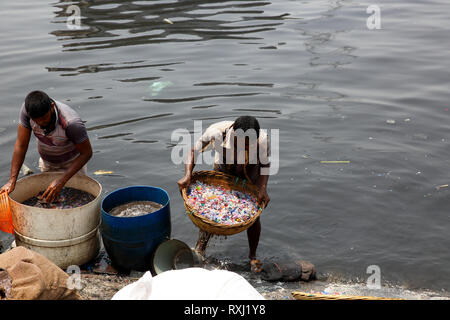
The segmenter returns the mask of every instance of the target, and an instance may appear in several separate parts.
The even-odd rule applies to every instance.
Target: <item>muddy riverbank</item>
[[[245,278],[266,300],[296,300],[292,293],[296,291],[318,294],[359,296],[378,297],[397,299],[418,300],[450,300],[450,293],[443,290],[438,292],[424,289],[414,289],[382,282],[380,288],[369,288],[366,282],[345,279],[317,270],[316,280],[308,281],[297,280],[288,282],[284,281],[265,281],[262,273],[252,273],[248,264],[239,264],[207,257],[202,267],[209,270],[220,269],[234,272]],[[128,274],[121,274],[114,269],[106,253],[102,250],[96,262],[82,267],[80,295],[86,300],[110,300],[114,294],[127,285],[137,281],[145,272],[132,271]]]
[[[310,293],[320,293],[357,296],[366,296],[414,300],[450,300],[449,292],[416,291],[405,289],[406,288],[384,286],[379,289],[368,289],[365,284],[340,283],[327,280],[318,280],[310,282],[302,282],[282,283],[280,282],[270,283],[255,279],[249,281],[261,294],[266,300],[296,300],[292,294],[293,291],[298,291]],[[123,276],[103,274],[82,274],[81,281],[81,285],[82,289],[79,291],[84,300],[110,300],[114,294],[127,285],[140,279],[136,274],[131,276]]]
[[[436,291],[406,287],[382,282],[380,289],[370,289],[364,281],[347,280],[332,274],[328,274],[322,270],[318,270],[317,279],[309,282],[301,281],[284,282],[280,281],[266,281],[262,279],[262,275],[250,272],[249,264],[237,264],[219,260],[209,257],[203,267],[210,270],[215,269],[222,269],[232,271],[242,276],[267,300],[296,300],[292,294],[295,291],[336,295],[364,296],[414,300],[450,300],[450,293],[444,290]],[[120,274],[111,265],[111,261],[102,249],[99,255],[94,261],[81,267],[81,287],[78,291],[84,300],[109,300],[122,288],[138,280],[145,272],[132,271],[128,274]],[[8,236],[9,241],[3,241],[4,248],[9,247],[13,239]]]

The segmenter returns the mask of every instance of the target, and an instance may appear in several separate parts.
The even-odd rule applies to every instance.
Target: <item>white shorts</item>
[[[65,171],[68,169],[73,162],[73,161],[74,160],[59,164],[50,163],[40,158],[39,161],[39,167],[42,173],[43,172],[48,172]],[[85,165],[76,173],[79,174],[87,175],[87,165]]]

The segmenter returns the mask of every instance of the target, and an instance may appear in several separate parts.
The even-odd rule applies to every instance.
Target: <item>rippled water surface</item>
[[[114,175],[96,176],[106,193],[123,186],[147,184],[163,187],[171,196],[172,236],[194,246],[198,231],[186,216],[176,183],[185,169],[171,162],[171,153],[176,142],[171,140],[173,130],[183,127],[193,132],[195,120],[203,120],[203,129],[213,122],[249,114],[256,116],[262,127],[280,129],[279,172],[269,180],[270,205],[262,214],[262,233],[258,254],[261,259],[303,259],[313,262],[319,271],[347,278],[367,278],[366,270],[369,265],[379,265],[383,281],[404,286],[448,290],[450,286],[450,261],[448,229],[450,222],[450,172],[449,37],[448,1],[376,1],[381,9],[381,30],[368,30],[366,23],[368,2],[338,0],[292,1],[99,1],[24,1],[2,1],[0,15],[0,79],[1,83],[0,152],[1,178],[5,183],[8,177],[20,106],[29,90],[40,89],[75,108],[86,123],[95,154],[87,166],[90,174],[98,170],[114,171]],[[214,239],[206,254],[238,263],[246,263],[248,251],[246,235],[242,233],[224,240]],[[81,10],[81,30],[67,28],[67,7],[77,5]],[[36,146],[33,140],[25,161],[34,171],[38,171]],[[330,164],[320,162],[344,159],[350,163]]]

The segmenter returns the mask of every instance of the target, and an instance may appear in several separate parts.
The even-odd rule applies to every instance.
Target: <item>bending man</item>
[[[57,197],[64,186],[71,177],[77,173],[87,174],[86,164],[92,156],[92,148],[84,124],[76,112],[68,106],[52,99],[45,93],[41,91],[34,91],[28,94],[20,110],[20,117],[15,145],[13,154],[9,181],[0,189],[0,193],[5,191],[9,193],[14,190],[20,169],[24,161],[32,131],[37,139],[37,147],[40,155],[39,166],[42,172],[55,171],[64,171],[63,175],[51,182],[43,195],[44,201],[51,202]]]
[[[224,121],[213,124],[205,131],[200,139],[196,143],[187,157],[185,168],[185,176],[177,182],[181,191],[189,186],[193,169],[195,165],[195,161],[199,153],[204,151],[212,144],[215,151],[214,166],[214,170],[219,171],[236,176],[240,178],[249,180],[259,188],[258,200],[264,202],[266,207],[270,200],[267,191],[267,185],[269,177],[269,164],[270,147],[267,140],[267,133],[261,130],[257,119],[251,116],[242,116],[233,121]],[[259,241],[261,230],[261,225],[259,217],[247,230],[250,264],[253,271],[259,271],[261,263],[256,257],[256,253]],[[208,242],[211,236],[207,231],[200,230],[198,240],[195,249],[203,256]],[[239,139],[240,135],[246,139]]]

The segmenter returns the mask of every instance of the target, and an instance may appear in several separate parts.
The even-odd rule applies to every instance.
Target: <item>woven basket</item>
[[[266,204],[263,203],[259,203],[260,208],[256,214],[248,221],[231,225],[226,225],[214,222],[206,218],[192,208],[189,204],[187,193],[187,189],[182,189],[182,195],[186,211],[189,217],[197,227],[212,234],[221,235],[231,235],[239,233],[247,229],[254,223],[261,213]],[[207,171],[198,171],[193,173],[191,179],[191,184],[199,181],[211,185],[220,186],[228,190],[236,190],[241,192],[250,194],[256,197],[258,196],[258,188],[253,184],[247,180],[243,180],[237,177],[217,171]]]

